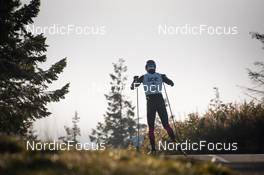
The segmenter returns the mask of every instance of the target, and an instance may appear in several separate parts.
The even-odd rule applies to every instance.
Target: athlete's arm
[[[138,77],[140,76],[134,76],[134,79],[131,85],[131,90],[134,90],[135,87],[137,87],[142,83],[143,83],[144,76],[142,75],[143,76]]]
[[[168,78],[165,74],[160,75],[162,76],[162,81],[169,85],[174,86],[174,85],[173,81]]]

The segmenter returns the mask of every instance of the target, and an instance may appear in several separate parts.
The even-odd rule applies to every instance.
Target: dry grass
[[[0,152],[0,174],[7,175],[230,175],[235,173],[225,167],[209,163],[197,163],[184,159],[180,159],[174,160],[165,158],[149,156],[132,150],[118,150],[96,151],[73,151],[52,153],[48,152],[31,152],[23,150],[15,152],[10,151]],[[0,138],[0,147],[4,140]],[[14,140],[12,140],[12,144],[14,144]]]
[[[212,175],[225,175],[234,174],[232,171],[224,167],[210,163],[195,163],[182,160],[171,160],[162,158],[143,155],[132,151],[118,150],[111,150],[113,151],[93,152],[88,151],[84,152],[74,151],[53,154],[41,153],[34,153],[6,154],[1,155],[0,162],[0,174],[11,175],[55,175],[59,174],[72,175],[140,175],[146,175],[150,174],[155,175],[197,175],[201,174]]]

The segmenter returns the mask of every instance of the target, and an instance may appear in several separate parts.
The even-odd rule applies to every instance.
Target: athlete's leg
[[[153,99],[149,98],[147,98],[147,121],[149,129],[149,138],[152,150],[155,150],[155,137],[154,133],[155,121],[156,110],[155,105],[155,101]]]
[[[158,106],[157,111],[161,120],[162,124],[164,128],[167,132],[171,140],[175,141],[175,136],[173,130],[170,126],[168,120],[168,115],[165,104],[163,97],[162,98],[161,100],[160,98],[160,102]]]

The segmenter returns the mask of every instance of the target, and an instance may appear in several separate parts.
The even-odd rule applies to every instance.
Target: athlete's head
[[[155,61],[151,60],[148,60],[146,63],[146,64],[145,68],[148,73],[155,73],[156,69],[156,66]]]

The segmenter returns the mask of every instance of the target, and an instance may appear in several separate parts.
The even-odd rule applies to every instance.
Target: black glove
[[[134,81],[137,80],[138,80],[139,76],[134,76]]]
[[[133,90],[134,90],[134,85],[135,87],[134,83],[138,83],[137,82],[139,78],[139,76],[134,76],[133,79],[134,79],[132,84],[131,85],[130,89]]]

